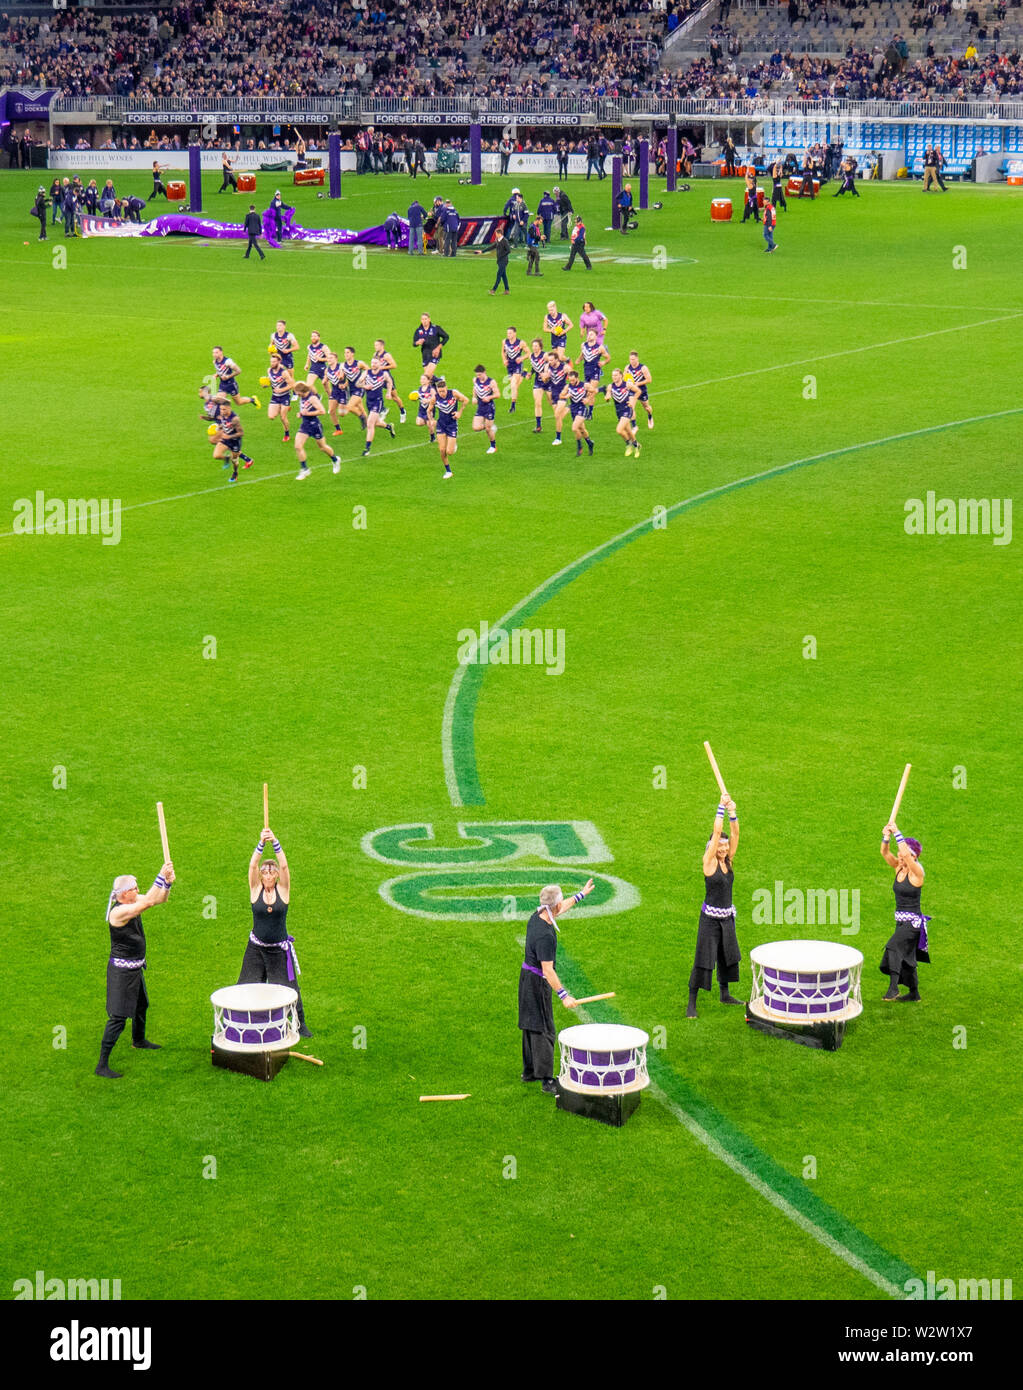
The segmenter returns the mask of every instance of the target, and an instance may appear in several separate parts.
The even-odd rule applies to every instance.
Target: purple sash
[[[524,962],[521,968],[522,970],[527,971],[544,979],[543,971]]]
[[[929,916],[905,911],[903,912],[896,912],[895,917],[896,922],[910,922],[915,928],[919,928],[920,935],[917,949],[927,952],[928,948],[928,937],[926,923],[933,919]]]

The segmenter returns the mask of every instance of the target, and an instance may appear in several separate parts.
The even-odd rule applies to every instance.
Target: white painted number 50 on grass
[[[594,892],[573,911],[578,916],[596,916],[626,911],[640,904],[639,890],[616,876],[573,867],[612,862],[613,856],[592,821],[555,822],[525,821],[517,822],[460,822],[457,828],[460,843],[448,846],[438,844],[431,823],[416,823],[386,827],[366,834],[361,842],[364,852],[376,861],[420,870],[390,879],[380,886],[379,893],[388,904],[406,913],[435,920],[504,921],[526,919],[535,910],[541,886],[555,880],[568,895],[594,877]]]

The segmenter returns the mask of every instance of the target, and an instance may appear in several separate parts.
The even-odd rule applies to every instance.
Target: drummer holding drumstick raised
[[[311,1037],[312,1033],[306,1026],[302,999],[297,977],[300,973],[293,938],[287,931],[287,916],[290,899],[290,873],[285,853],[270,828],[266,826],[250,859],[248,876],[253,922],[237,984],[270,983],[294,988],[298,996],[297,1009],[300,1037]],[[276,858],[260,863],[266,843],[272,844]]]
[[[881,973],[889,975],[889,989],[883,997],[883,1001],[918,1002],[921,998],[918,987],[917,962],[930,963],[926,923],[931,919],[921,913],[921,891],[925,876],[923,866],[918,862],[921,851],[920,841],[902,835],[893,819],[884,828],[880,851],[887,864],[897,871],[894,882],[896,930],[887,942],[880,967]],[[897,855],[892,855],[888,847],[892,834],[896,839]],[[905,983],[909,989],[909,994],[899,996],[899,985]]]
[[[561,983],[555,969],[558,929],[556,919],[586,897],[593,889],[595,881],[591,878],[571,899],[565,899],[559,885],[547,885],[541,889],[539,906],[527,923],[524,958],[520,973],[518,996],[518,1026],[522,1032],[523,1082],[540,1080],[544,1094],[559,1094],[553,1077],[555,1033],[552,1000],[552,990],[567,1008],[576,1008],[576,1000]]]
[[[741,955],[737,940],[732,894],[734,875],[732,866],[739,841],[739,827],[735,802],[723,790],[714,821],[712,835],[706,846],[703,861],[705,895],[701,910],[694,963],[689,982],[689,994],[686,1018],[697,1018],[697,997],[700,990],[711,990],[713,972],[716,964],[721,1003],[728,1005],[742,1004],[730,994],[728,984],[738,980]],[[729,820],[729,836],[722,833],[726,813]]]
[[[123,1074],[109,1067],[110,1054],[128,1019],[132,1020],[132,1046],[137,1049],[156,1050],[160,1047],[145,1038],[146,1019],[149,1001],[144,976],[146,961],[146,939],[140,915],[152,906],[166,902],[175,878],[173,865],[168,856],[148,893],[140,895],[137,880],[132,874],[116,877],[109,897],[106,919],[110,929],[111,952],[107,968],[107,1003],[108,1021],[102,1037],[100,1056],[95,1075],[118,1080]]]

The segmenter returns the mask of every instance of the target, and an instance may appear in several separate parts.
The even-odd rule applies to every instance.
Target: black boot
[[[161,1050],[161,1045],[155,1044],[143,1038],[142,1040],[138,1041],[133,1040],[132,1047],[139,1050]]]
[[[730,993],[727,984],[719,984],[719,995],[721,1003],[727,1005],[742,1005],[744,1002],[733,997]]]
[[[698,991],[690,988],[689,995],[688,1004],[686,1012],[686,1017],[692,1019],[698,1018],[697,1007],[697,1001]]]
[[[120,1079],[123,1074],[112,1070],[109,1066],[109,1058],[112,1048],[105,1043],[102,1046],[99,1061],[94,1073],[98,1076],[115,1079]]]

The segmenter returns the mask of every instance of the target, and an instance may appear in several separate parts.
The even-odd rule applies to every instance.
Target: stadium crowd
[[[1018,51],[998,54],[996,26],[989,36],[974,10],[976,38],[961,55],[937,53],[929,42],[922,58],[911,60],[902,35],[870,53],[849,42],[843,59],[777,50],[766,59],[743,64],[741,44],[727,27],[729,0],[722,0],[706,54],[677,69],[660,65],[660,41],[700,0],[640,0],[569,0],[557,9],[532,0],[322,0],[299,4],[294,0],[190,0],[151,12],[58,11],[41,17],[0,16],[0,85],[59,89],[68,96],[135,96],[158,104],[240,96],[289,97],[371,92],[380,99],[472,97],[482,104],[503,105],[516,98],[565,96],[739,99],[776,96],[907,99],[1013,99],[1023,93],[1023,62]],[[789,13],[794,39],[803,18],[851,26],[860,0],[790,0]],[[921,27],[952,0],[918,0]]]

